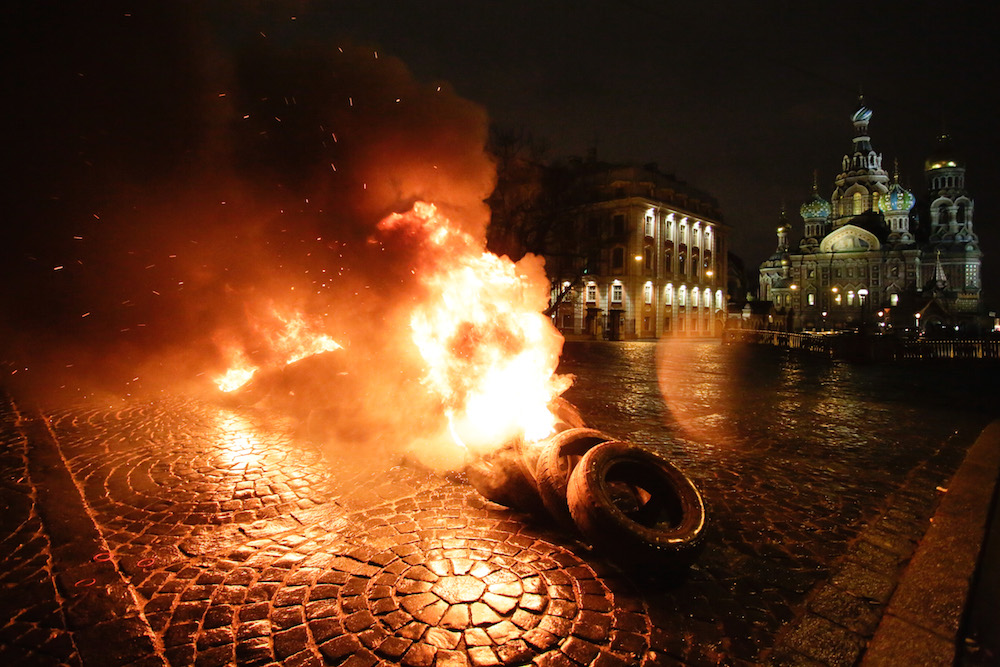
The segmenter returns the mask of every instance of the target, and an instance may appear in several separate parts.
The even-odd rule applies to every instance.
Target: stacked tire
[[[601,431],[584,427],[579,425],[560,430],[540,447],[515,443],[469,469],[469,479],[482,495],[501,504],[535,514],[542,510],[561,526],[579,531],[587,541],[614,560],[631,566],[671,568],[689,566],[701,551],[706,526],[706,509],[701,495],[691,480],[671,463],[655,453],[629,442],[616,440]]]

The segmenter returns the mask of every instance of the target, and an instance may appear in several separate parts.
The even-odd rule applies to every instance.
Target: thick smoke
[[[432,202],[474,239],[483,239],[488,212],[483,202],[493,188],[494,168],[484,149],[487,121],[483,108],[459,97],[447,84],[417,82],[402,62],[374,48],[345,44],[280,43],[257,33],[223,39],[213,23],[191,8],[147,13],[78,17],[92,28],[80,35],[68,15],[61,26],[48,23],[45,43],[58,43],[20,83],[25,107],[14,155],[23,164],[20,194],[12,209],[4,292],[4,372],[12,383],[46,389],[49,401],[100,390],[127,394],[198,389],[214,391],[210,378],[227,369],[235,350],[262,369],[238,400],[264,403],[296,413],[312,432],[338,437],[385,439],[439,419],[434,400],[419,388],[420,365],[409,336],[409,312],[422,296],[414,262],[423,261],[404,237],[378,235],[377,223],[390,213],[407,211],[417,199]],[[300,315],[310,330],[331,336],[343,349],[285,367],[270,343],[279,322]],[[28,33],[22,48],[39,36]],[[47,77],[44,89],[32,76]]]

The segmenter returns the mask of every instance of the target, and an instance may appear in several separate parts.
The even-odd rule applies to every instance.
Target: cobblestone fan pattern
[[[622,574],[568,534],[480,499],[469,487],[410,468],[396,467],[377,473],[300,440],[291,425],[267,415],[176,399],[145,403],[137,401],[50,411],[52,430],[118,567],[137,597],[159,661],[176,664],[491,665],[585,665],[754,664],[766,657],[783,626],[803,613],[808,594],[828,580],[865,523],[891,510],[886,500],[903,483],[907,471],[927,460],[947,437],[931,429],[915,438],[907,452],[885,452],[901,472],[876,467],[859,445],[810,454],[804,444],[776,438],[763,444],[730,439],[728,449],[683,438],[654,445],[686,469],[702,490],[712,511],[707,550],[684,578],[667,579],[654,572]],[[598,427],[628,438],[614,421],[615,411],[584,408]],[[953,436],[953,451],[961,453],[971,440],[972,433]]]
[[[35,506],[35,493],[28,474],[26,442],[17,425],[17,414],[6,397],[0,394],[0,510],[0,635],[0,665],[33,664],[59,664],[80,665],[79,658],[61,611],[61,598],[55,587],[50,564],[50,545]]]
[[[465,488],[453,487],[433,493],[405,498],[351,518],[365,527],[364,537],[342,542],[319,525],[300,533],[253,540],[217,560],[197,565],[179,564],[165,569],[140,586],[151,625],[162,634],[170,664],[242,662],[256,663],[439,666],[452,665],[592,664],[611,665],[655,664],[656,654],[648,650],[650,629],[641,599],[622,578],[596,569],[569,550],[533,534],[523,525],[481,502]]]

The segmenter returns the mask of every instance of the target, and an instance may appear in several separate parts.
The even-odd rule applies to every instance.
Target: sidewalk
[[[183,664],[420,665],[629,665],[874,664],[910,645],[933,664],[951,664],[945,653],[954,643],[1000,458],[1000,422],[989,426],[971,448],[950,440],[906,477],[843,545],[826,540],[831,526],[769,527],[768,516],[751,516],[716,494],[724,487],[739,498],[741,479],[720,469],[721,480],[698,480],[715,512],[707,551],[683,580],[664,579],[656,573],[621,572],[577,541],[573,535],[483,500],[460,479],[441,477],[389,461],[367,462],[305,443],[290,425],[263,414],[173,399],[152,403],[122,401],[42,413],[7,400],[0,404],[0,536],[0,664],[143,665]],[[768,535],[796,535],[796,542],[767,542]],[[726,535],[742,530],[739,542]]]

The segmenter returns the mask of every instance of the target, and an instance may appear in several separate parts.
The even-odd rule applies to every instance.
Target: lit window
[[[586,301],[589,303],[596,303],[597,299],[597,285],[593,283],[589,283],[586,287]]]
[[[674,292],[672,284],[667,284],[665,290],[665,305],[673,305],[673,292]]]
[[[722,309],[723,305],[723,294],[721,290],[717,290],[715,295],[716,307],[718,309]]]
[[[861,192],[855,192],[853,196],[853,215],[859,215],[864,212],[863,203],[863,198]]]
[[[847,302],[849,306],[853,306],[854,305],[855,293],[854,291],[849,291],[848,294]]]
[[[653,296],[653,286],[651,282],[647,282],[644,286],[643,291],[644,297],[644,301],[646,305],[652,304]]]
[[[652,215],[645,215],[645,236],[650,237],[654,237],[654,219]]]
[[[682,306],[686,306],[686,294],[687,290],[686,286],[682,285],[679,289],[678,294],[678,305]]]
[[[703,296],[703,302],[706,308],[711,306],[711,291],[709,288],[705,288]]]
[[[808,293],[807,296],[807,303],[810,307],[811,306],[815,305],[815,294],[813,293]]]
[[[893,294],[890,294],[890,305],[893,306],[897,306],[899,302],[899,295],[895,293],[891,293]]]
[[[838,294],[836,294],[834,300],[836,304],[838,306],[842,304],[842,295]]]
[[[697,289],[692,289],[691,294],[691,303],[692,307],[698,307],[698,297],[699,293]]]
[[[611,292],[611,301],[614,303],[621,303],[623,295],[623,286],[618,283],[612,285]]]

